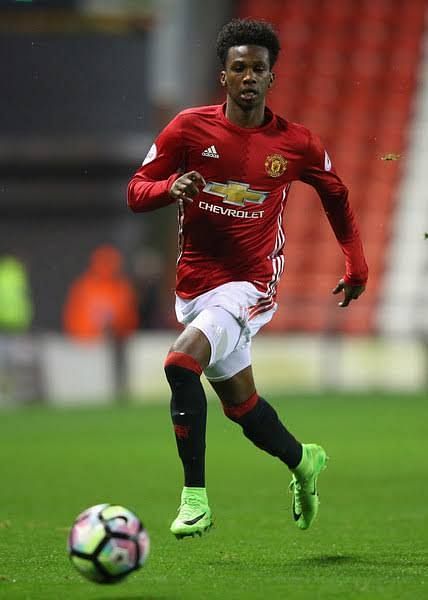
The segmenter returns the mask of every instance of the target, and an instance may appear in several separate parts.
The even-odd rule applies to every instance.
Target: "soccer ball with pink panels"
[[[71,529],[68,540],[68,550],[71,561],[79,572],[89,580],[99,583],[112,583],[119,582],[130,573],[140,568],[146,560],[149,552],[149,537],[140,519],[130,510],[118,505],[100,504],[88,508],[77,517]]]

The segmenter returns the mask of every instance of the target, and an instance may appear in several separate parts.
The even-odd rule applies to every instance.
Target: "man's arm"
[[[184,150],[181,120],[178,115],[169,123],[156,139],[143,162],[142,166],[138,169],[129,182],[127,192],[127,201],[129,208],[135,212],[143,212],[153,210],[175,202],[175,198],[169,194],[171,188],[180,175],[178,171],[184,164]]]
[[[339,304],[346,307],[352,299],[356,299],[364,290],[368,275],[368,269],[359,232],[353,211],[348,199],[348,190],[339,177],[332,166],[329,157],[317,136],[311,135],[306,156],[306,164],[300,179],[316,189],[321,199],[323,207],[331,226],[345,256],[345,274],[334,289],[333,293],[345,292],[345,300]]]

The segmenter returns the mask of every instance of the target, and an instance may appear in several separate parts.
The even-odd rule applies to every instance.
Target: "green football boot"
[[[317,489],[317,480],[321,471],[326,468],[326,463],[328,458],[324,450],[321,446],[314,444],[302,444],[303,448],[302,460],[296,468],[292,470],[293,475],[290,485],[290,490],[293,495],[292,510],[294,520],[299,528],[303,530],[307,529],[311,524],[317,515],[319,506],[319,497]]]
[[[213,524],[211,511],[208,505],[208,500],[205,488],[184,487],[181,496],[181,504],[178,510],[178,515],[171,525],[170,530],[178,539],[188,536],[194,537],[197,535],[201,536],[205,532],[209,530]]]

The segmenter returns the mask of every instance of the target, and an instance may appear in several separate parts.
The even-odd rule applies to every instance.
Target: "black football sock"
[[[286,428],[280,421],[277,413],[271,405],[255,393],[247,401],[242,404],[233,406],[227,406],[223,405],[224,412],[230,419],[241,425],[244,435],[258,447],[272,455],[277,457],[291,469],[293,469],[300,463],[302,456],[302,446]]]
[[[206,396],[200,380],[201,369],[198,363],[191,357],[183,353],[174,352],[169,354],[165,363],[165,371],[172,393],[170,408],[175,434],[178,452],[182,462],[184,471],[184,485],[190,487],[205,487],[205,445],[207,410]]]

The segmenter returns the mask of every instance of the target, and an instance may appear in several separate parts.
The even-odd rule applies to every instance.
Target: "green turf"
[[[142,600],[269,599],[419,599],[428,597],[428,549],[427,435],[428,407],[425,397],[375,396],[294,397],[275,403],[281,415],[302,440],[322,442],[331,458],[327,471],[320,478],[321,505],[319,519],[310,530],[303,532],[295,528],[290,516],[289,475],[280,462],[258,451],[241,435],[238,427],[224,418],[216,404],[210,404],[208,428],[208,493],[216,521],[215,529],[202,539],[175,540],[168,531],[179,501],[181,482],[167,406],[77,410],[36,409],[0,412],[0,598],[21,600],[104,599]],[[152,542],[152,553],[145,568],[117,586],[101,586],[84,581],[69,563],[65,550],[67,530],[76,514],[86,507],[101,502],[121,503],[136,511],[148,527]]]

